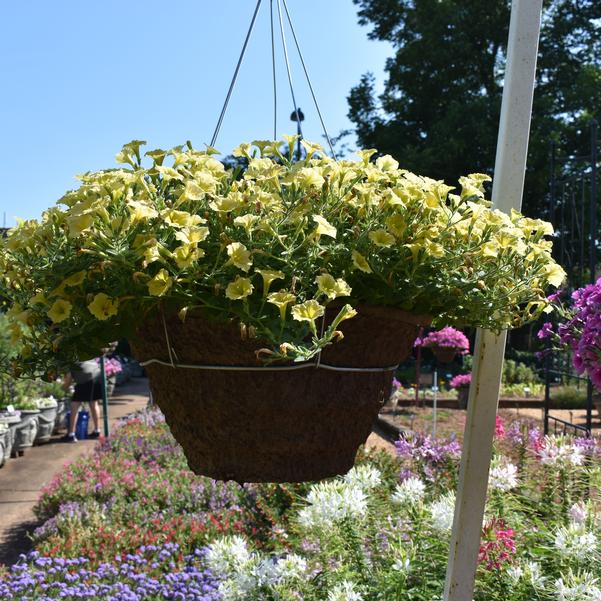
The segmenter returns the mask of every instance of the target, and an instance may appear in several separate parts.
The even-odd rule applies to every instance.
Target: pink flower
[[[503,438],[505,435],[505,429],[501,418],[497,414],[496,418],[495,427],[495,436],[498,438]]]

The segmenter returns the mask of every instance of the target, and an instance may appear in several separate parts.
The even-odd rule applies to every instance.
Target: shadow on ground
[[[0,545],[0,565],[4,564],[8,566],[15,564],[22,553],[27,553],[32,550],[32,543],[28,534],[34,531],[39,524],[38,520],[33,520],[28,522],[22,523],[6,531],[4,540]]]

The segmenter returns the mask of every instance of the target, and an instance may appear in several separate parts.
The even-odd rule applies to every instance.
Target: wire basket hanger
[[[274,2],[276,5],[280,36],[293,108],[292,114],[297,124],[299,133],[302,140],[302,114],[297,104],[288,53],[283,15],[285,14],[305,76],[326,139],[333,158],[336,159],[336,155],[322,115],[294,27],[289,9],[286,0],[270,0],[270,21],[272,72],[273,82],[274,113],[273,122],[273,139],[277,140],[277,111],[278,101],[276,67],[276,36],[274,22]],[[229,102],[254,28],[262,1],[258,0],[254,10],[248,30],[220,113],[211,141],[210,146],[214,148],[223,123]]]

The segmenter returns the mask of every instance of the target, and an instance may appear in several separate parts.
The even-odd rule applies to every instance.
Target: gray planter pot
[[[14,443],[16,436],[16,430],[21,421],[21,417],[19,413],[19,415],[3,415],[0,419],[0,423],[4,424],[8,426],[8,431],[6,453],[7,458],[11,456]]]
[[[58,407],[41,408],[38,418],[38,427],[35,439],[35,443],[41,443],[48,442],[50,439],[54,430],[57,419],[58,409]]]
[[[70,411],[70,398],[66,398],[58,401],[57,412],[53,433],[56,434],[60,431],[65,429],[66,426],[65,421],[67,412]]]
[[[11,451],[12,447],[12,437],[10,429],[7,427],[0,427],[0,467],[2,467],[10,456]]]
[[[23,455],[26,448],[33,446],[38,430],[38,417],[41,411],[25,410],[21,410],[21,422],[17,425],[15,433],[14,445],[12,451],[11,456],[14,457]]]

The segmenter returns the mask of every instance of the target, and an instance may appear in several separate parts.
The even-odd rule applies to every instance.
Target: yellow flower
[[[130,200],[127,204],[130,212],[130,216],[132,223],[139,221],[143,221],[154,218],[158,216],[158,212],[153,208],[143,202],[136,201]]]
[[[319,215],[313,215],[312,217],[313,221],[317,224],[316,232],[317,236],[323,235],[331,237],[335,239],[337,234],[336,228],[329,223],[323,216]]]
[[[562,284],[566,276],[565,271],[557,264],[554,262],[545,266],[545,271],[547,276],[547,280],[552,286],[558,287]]]
[[[31,305],[38,304],[47,304],[47,301],[45,296],[43,292],[39,290],[34,296],[30,298],[29,302]]]
[[[244,245],[235,241],[227,246],[227,252],[230,259],[228,263],[233,265],[246,272],[250,269],[252,262],[250,253]]]
[[[309,187],[321,188],[325,182],[325,178],[321,174],[319,169],[312,167],[302,168],[298,173],[295,179],[299,184],[303,188],[311,188]]]
[[[372,273],[372,270],[369,264],[363,255],[356,251],[352,251],[352,257],[354,268],[355,268],[366,273]]]
[[[228,196],[224,198],[218,198],[213,201],[209,203],[210,208],[218,212],[230,212],[243,206],[244,206],[245,202],[243,196],[238,192],[231,192]]]
[[[283,322],[285,319],[286,309],[288,304],[293,303],[296,299],[295,295],[292,294],[285,290],[281,290],[281,291],[274,293],[269,294],[267,298],[267,302],[275,305],[279,308],[280,312],[280,316]]]
[[[180,241],[186,244],[197,244],[205,240],[209,234],[209,227],[200,227],[194,226],[192,227],[185,227],[175,233],[175,238]]]
[[[67,223],[69,230],[69,235],[73,237],[78,236],[87,230],[92,226],[94,220],[94,216],[89,213],[85,214],[79,215],[74,215],[67,218]]]
[[[57,299],[52,305],[47,314],[54,323],[58,323],[68,318],[71,312],[72,308],[72,304],[68,301],[61,299]]]
[[[382,171],[386,172],[391,171],[395,171],[399,168],[399,163],[393,157],[389,155],[384,155],[384,156],[377,158],[375,163],[378,168]]]
[[[150,295],[155,296],[162,296],[170,289],[173,284],[173,278],[169,276],[169,272],[165,269],[161,269],[154,278],[149,281],[147,285],[149,290]]]
[[[324,315],[325,311],[325,308],[315,300],[312,299],[301,304],[295,305],[292,308],[292,315],[294,320],[301,321],[307,321],[313,326],[316,319]]]
[[[396,236],[400,237],[405,231],[407,225],[405,219],[399,213],[395,213],[386,219],[386,225],[391,232]]]
[[[229,283],[226,289],[225,293],[226,297],[232,300],[240,300],[247,297],[253,292],[254,288],[250,279],[238,276],[234,282]]]
[[[283,272],[279,271],[264,270],[256,269],[257,272],[262,276],[263,280],[263,296],[266,297],[269,291],[270,286],[273,281],[277,279],[282,279],[285,277]]]
[[[369,237],[372,242],[378,246],[383,247],[389,247],[396,241],[393,235],[382,229],[376,230],[369,233]]]
[[[200,258],[204,256],[204,250],[196,248],[194,244],[186,244],[177,248],[173,253],[176,263],[181,270],[187,268]]]
[[[336,279],[329,274],[321,274],[316,277],[316,281],[319,291],[326,295],[329,299],[334,299],[341,296],[350,296],[351,292],[351,287],[341,278]]]
[[[92,301],[87,307],[91,314],[95,316],[99,320],[103,321],[117,314],[118,311],[119,299],[113,299],[104,293],[97,293]]]
[[[251,230],[253,229],[253,225],[258,221],[259,217],[251,214],[247,214],[245,215],[236,217],[233,224],[242,226],[247,232],[250,235]]]
[[[152,263],[156,261],[161,260],[158,244],[155,239],[155,244],[150,245],[144,252],[144,259],[143,263],[145,267]]]
[[[86,271],[80,271],[70,276],[63,281],[61,285],[65,287],[74,286],[80,285],[84,280],[86,276]]]
[[[161,212],[161,216],[167,224],[177,228],[190,227],[198,224],[204,221],[199,215],[194,215],[187,212],[173,209],[169,209]]]

